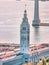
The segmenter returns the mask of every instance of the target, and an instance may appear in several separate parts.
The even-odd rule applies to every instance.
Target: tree
[[[42,65],[46,65],[46,60],[43,56],[42,61]]]

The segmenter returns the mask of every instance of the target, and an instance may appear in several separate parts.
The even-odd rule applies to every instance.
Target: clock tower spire
[[[28,22],[27,13],[27,12],[25,8],[23,20],[21,25],[20,28],[20,43],[21,53],[26,53],[26,55],[29,51],[29,39],[30,27]]]

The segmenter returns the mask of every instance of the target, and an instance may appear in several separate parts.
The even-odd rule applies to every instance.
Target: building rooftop
[[[41,51],[39,52],[49,49],[49,44],[41,44],[34,46],[30,46],[30,54],[37,51]],[[18,55],[20,51],[20,48],[16,49],[12,50],[14,51],[9,51],[0,53],[0,59],[4,59],[15,55],[17,54]]]

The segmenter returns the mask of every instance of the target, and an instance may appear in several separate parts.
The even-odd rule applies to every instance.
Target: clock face
[[[26,30],[26,27],[23,27],[23,30]]]

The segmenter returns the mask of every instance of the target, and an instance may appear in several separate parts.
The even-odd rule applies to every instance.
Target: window
[[[20,38],[24,41],[26,40],[26,37],[25,38],[24,36]]]
[[[24,49],[23,50],[24,52]]]
[[[28,58],[25,58],[25,62],[28,63]]]
[[[23,30],[26,30],[26,27],[23,27]]]

